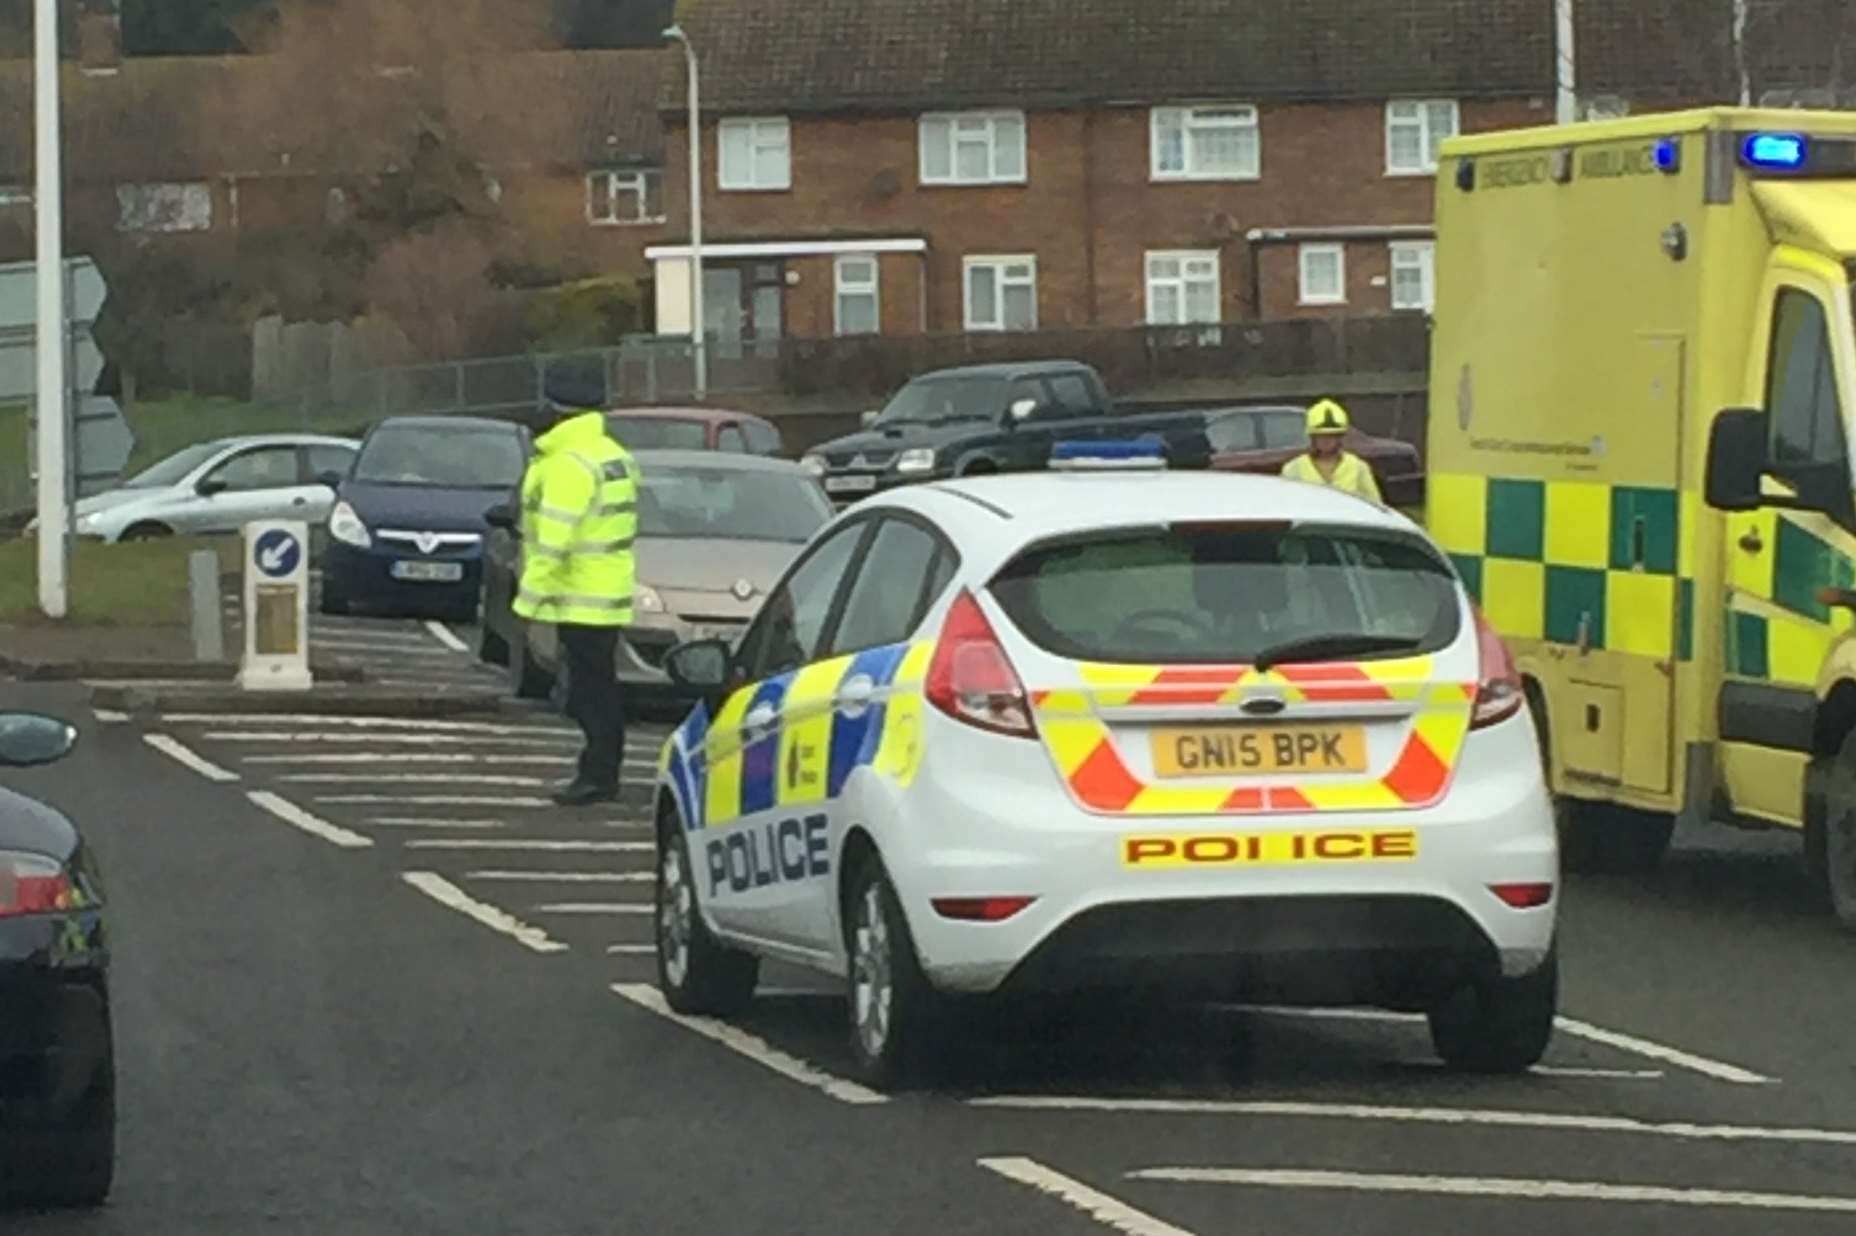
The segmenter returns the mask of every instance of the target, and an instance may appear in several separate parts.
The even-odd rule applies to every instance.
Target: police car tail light
[[[75,902],[75,890],[69,875],[56,861],[36,855],[0,853],[0,919],[58,912],[70,908]]]
[[[1029,896],[995,896],[991,897],[951,897],[930,899],[933,907],[940,916],[951,920],[979,922],[1000,922],[1010,918],[1031,905],[1037,899]]]
[[[1475,619],[1480,667],[1477,690],[1472,717],[1472,728],[1482,728],[1505,720],[1519,711],[1524,700],[1522,683],[1511,656],[1504,643],[1480,612],[1475,610]]]
[[[930,703],[952,718],[1000,734],[1028,737],[1036,735],[1028,696],[1002,645],[972,594],[963,590],[953,603],[944,622],[926,678],[925,695]]]

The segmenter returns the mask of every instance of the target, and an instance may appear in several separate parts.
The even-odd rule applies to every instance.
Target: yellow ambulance
[[[1559,806],[1563,854],[1570,865],[1624,869],[1654,864],[1679,819],[1800,830],[1808,864],[1842,920],[1856,928],[1856,511],[1850,456],[1856,384],[1851,277],[1856,268],[1856,113],[1715,109],[1460,138],[1444,145],[1438,184],[1437,299],[1430,396],[1428,524],[1521,664]]]

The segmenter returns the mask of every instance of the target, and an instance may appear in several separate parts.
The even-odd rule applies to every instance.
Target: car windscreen
[[[804,543],[832,518],[831,505],[812,478],[792,473],[642,464],[638,500],[639,536],[770,541]]]
[[[912,423],[936,423],[973,419],[992,420],[1005,410],[1008,382],[1004,377],[976,376],[919,380],[910,383],[897,393],[879,415],[875,423],[879,426]]]
[[[121,483],[120,488],[141,489],[165,488],[179,483],[200,466],[224,450],[227,444],[222,442],[195,444],[167,457]]]
[[[609,433],[631,451],[669,449],[700,450],[707,448],[707,425],[702,421],[664,417],[608,417]]]
[[[364,445],[352,471],[352,479],[363,483],[456,488],[508,489],[519,483],[525,466],[519,438],[513,430],[490,428],[421,428],[388,426],[374,432]]]
[[[1284,660],[1349,659],[1435,652],[1455,640],[1460,624],[1459,593],[1453,572],[1428,546],[1414,538],[1369,529],[1235,522],[1109,530],[1032,546],[1007,565],[990,588],[1015,625],[1041,649],[1074,660],[1132,663],[1253,664],[1262,655],[1303,645],[1322,651]]]

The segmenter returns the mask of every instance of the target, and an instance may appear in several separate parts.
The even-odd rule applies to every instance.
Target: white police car
[[[1555,834],[1534,733],[1513,666],[1437,549],[1407,520],[1349,496],[1278,479],[1138,469],[1140,451],[1097,445],[1071,470],[950,481],[892,491],[858,505],[821,534],[782,580],[736,649],[696,642],[671,653],[672,675],[708,696],[665,746],[660,781],[657,933],[660,984],[676,1010],[727,1014],[752,997],[761,957],[800,963],[849,979],[852,1040],[860,1072],[874,1084],[898,1084],[936,1050],[954,997],[1114,987],[1173,997],[1378,1005],[1429,1013],[1435,1046],[1448,1063],[1472,1070],[1519,1071],[1540,1058],[1551,1032],[1557,992]]]

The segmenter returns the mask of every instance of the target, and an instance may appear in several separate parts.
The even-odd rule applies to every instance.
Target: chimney
[[[84,73],[113,74],[120,68],[123,56],[123,41],[119,0],[65,0],[75,16],[77,58]]]

